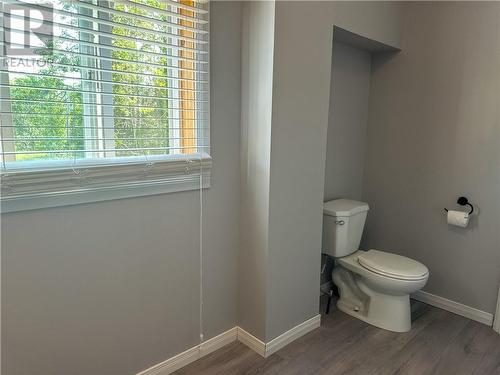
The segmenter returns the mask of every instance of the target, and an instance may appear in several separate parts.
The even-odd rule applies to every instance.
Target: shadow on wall
[[[371,73],[381,64],[393,58],[398,49],[353,33],[338,27],[334,27],[334,39],[332,49],[332,67],[329,116],[325,169],[324,201],[340,198],[362,200],[362,197],[369,105]],[[325,288],[327,284],[332,282],[331,274],[334,267],[333,258],[323,254],[321,272],[321,285]],[[375,53],[378,59],[371,59]]]

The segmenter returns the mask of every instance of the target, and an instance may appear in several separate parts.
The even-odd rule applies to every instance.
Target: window
[[[17,0],[2,2],[0,87],[1,109],[0,119],[2,191],[2,212],[199,188],[210,184],[209,127],[209,12],[207,2],[188,0],[138,0],[122,1],[100,0],[58,0],[46,2]]]

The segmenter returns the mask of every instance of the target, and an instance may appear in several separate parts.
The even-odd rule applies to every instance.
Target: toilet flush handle
[[[335,221],[335,224],[340,225],[344,225],[345,223],[345,221],[343,220],[339,220]]]

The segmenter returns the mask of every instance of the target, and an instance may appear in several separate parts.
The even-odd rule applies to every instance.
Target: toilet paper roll
[[[463,228],[467,227],[469,220],[469,214],[466,212],[449,210],[447,214],[447,220],[448,224],[461,227]]]

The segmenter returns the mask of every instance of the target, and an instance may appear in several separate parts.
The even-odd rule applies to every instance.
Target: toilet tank
[[[338,199],[329,201],[324,203],[323,214],[323,253],[327,254],[334,257],[342,257],[347,256],[359,250],[359,247],[369,206],[363,202],[345,199]]]

